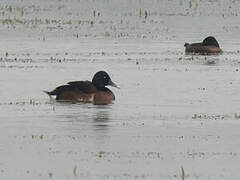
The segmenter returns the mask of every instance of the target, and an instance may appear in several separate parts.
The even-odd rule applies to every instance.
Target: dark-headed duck
[[[185,43],[185,53],[188,54],[192,54],[209,55],[214,55],[221,54],[222,52],[219,45],[217,41],[213,36],[209,36],[203,40],[204,41],[200,43],[196,43],[188,44],[190,43]]]
[[[120,88],[114,83],[113,83],[109,75],[104,71],[98,71],[94,76],[92,80],[92,82],[88,81],[78,81],[68,82],[67,85],[63,85],[56,88],[52,91],[48,92],[49,91],[43,91],[46,93],[50,96],[56,96],[56,100],[59,101],[66,101],[75,103],[78,102],[88,103],[99,104],[108,104],[115,100],[115,97],[112,91],[105,86],[112,86],[118,88]]]

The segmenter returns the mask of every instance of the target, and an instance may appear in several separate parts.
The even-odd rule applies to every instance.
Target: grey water
[[[238,179],[240,175],[239,171],[240,153],[239,129],[240,125],[240,97],[238,93],[240,88],[239,11],[240,3],[236,1],[188,1],[184,0],[178,1],[143,1],[133,0],[129,1],[61,0],[46,1],[24,0],[2,1],[0,5],[0,155],[0,179],[65,179],[142,179],[146,180],[163,179],[182,179],[182,167],[185,179]],[[99,106],[91,104],[73,104],[53,102],[42,90],[49,90],[73,80],[91,80],[96,71],[106,70],[113,80],[121,89],[111,88],[117,98],[112,104]],[[194,56],[184,55],[184,42],[199,42],[209,35],[215,36],[224,52],[218,56]]]

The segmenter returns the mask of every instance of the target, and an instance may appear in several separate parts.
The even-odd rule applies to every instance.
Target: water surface
[[[152,180],[157,179],[181,179],[181,166],[185,172],[185,179],[237,179],[239,175],[238,166],[240,161],[239,154],[240,97],[238,93],[240,88],[239,33],[239,3],[227,1],[190,1],[169,1],[162,4],[158,1],[150,3],[135,1],[118,3],[105,0],[100,2],[90,1],[18,1],[2,1],[1,9],[0,80],[0,143],[0,178],[5,179],[134,179]],[[53,102],[41,90],[50,90],[69,81],[78,80],[91,80],[95,72],[104,69],[121,88],[120,90],[111,88],[116,97],[116,102],[105,106],[97,106],[90,104],[68,104]],[[197,42],[209,35],[216,36],[224,52],[223,55],[210,57],[200,56],[185,56],[183,44],[187,42]],[[121,7],[117,10],[111,11],[115,6]]]

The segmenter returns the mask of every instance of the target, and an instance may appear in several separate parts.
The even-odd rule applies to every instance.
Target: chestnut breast
[[[93,103],[97,105],[98,103],[98,105],[102,104],[102,105],[111,103],[111,102],[115,100],[115,96],[112,91],[107,88],[106,87],[104,91],[98,90],[94,95],[94,101]]]

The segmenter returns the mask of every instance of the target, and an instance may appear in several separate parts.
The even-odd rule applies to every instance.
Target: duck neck
[[[98,90],[104,90],[105,88],[106,87],[98,84],[100,83],[97,83],[97,82],[93,80],[92,83],[96,88]]]
[[[99,90],[103,91],[107,88],[104,86],[95,86],[97,90]]]

